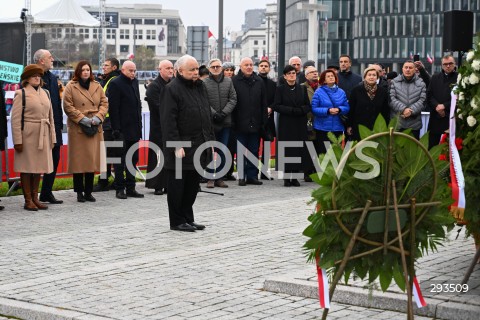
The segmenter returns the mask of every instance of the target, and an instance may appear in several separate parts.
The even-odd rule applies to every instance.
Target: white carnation
[[[469,80],[470,84],[474,85],[478,83],[479,83],[480,79],[474,74],[476,73],[472,73],[469,78]]]
[[[479,71],[480,69],[480,60],[475,59],[472,63],[472,68],[477,71]]]
[[[473,58],[474,57],[474,53],[473,51],[469,51],[467,55],[466,60],[470,62]]]
[[[462,75],[460,74],[458,74],[457,80],[457,84],[461,84],[460,83],[462,79]]]
[[[476,117],[470,116],[467,117],[467,122],[470,127],[473,127],[477,122],[478,121],[474,118]]]
[[[459,98],[457,99],[461,100],[464,100],[465,98],[465,96],[463,92],[460,92],[459,94]]]
[[[468,85],[470,81],[469,77],[465,77],[462,79],[462,83],[465,88],[467,85]]]
[[[470,103],[470,105],[475,111],[478,107],[478,106],[475,100],[476,99],[472,99]]]
[[[463,115],[462,114],[458,114],[458,118],[463,120]]]

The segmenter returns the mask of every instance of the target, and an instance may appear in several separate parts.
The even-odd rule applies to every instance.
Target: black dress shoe
[[[106,185],[102,184],[98,184],[93,187],[93,192],[102,192],[109,191],[110,189],[109,185],[108,184]]]
[[[96,202],[96,199],[91,195],[93,194],[89,194],[85,193],[84,198],[87,201],[92,202]]]
[[[82,203],[86,202],[86,200],[82,192],[77,192],[77,201]]]
[[[121,199],[127,199],[127,195],[125,194],[124,190],[118,190],[120,191],[116,191],[116,198]]]
[[[140,198],[144,198],[144,195],[139,193],[135,190],[129,190],[131,191],[127,191],[126,194],[127,197]]]
[[[205,229],[205,225],[198,224],[194,222],[192,222],[188,223],[188,224],[194,227],[198,230],[203,230]]]
[[[63,202],[62,200],[58,200],[54,197],[53,193],[51,193],[47,195],[40,195],[39,200],[42,202],[48,202],[52,204],[62,204]]]
[[[285,179],[284,182],[284,187],[290,187],[291,185],[291,184],[290,180]]]
[[[248,184],[257,185],[261,185],[264,183],[262,182],[257,179],[253,178],[254,179],[247,179],[246,182]]]
[[[154,194],[155,195],[163,195],[164,193],[162,189],[155,189]]]
[[[239,179],[238,181],[238,185],[241,186],[246,186],[246,180],[244,179]]]
[[[176,231],[193,232],[195,232],[196,228],[187,223],[186,223],[175,226],[171,226],[170,229]]]
[[[233,175],[229,174],[231,175],[226,175],[223,180],[232,181],[236,181],[236,179]]]
[[[300,185],[299,181],[296,179],[292,179],[291,181],[291,185],[295,187],[299,187]]]

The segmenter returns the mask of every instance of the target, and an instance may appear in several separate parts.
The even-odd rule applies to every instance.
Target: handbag
[[[83,133],[88,136],[91,137],[98,133],[98,125],[92,125],[89,127],[85,125],[81,124],[79,124],[81,129],[82,129]]]

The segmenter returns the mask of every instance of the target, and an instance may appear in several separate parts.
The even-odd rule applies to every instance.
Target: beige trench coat
[[[63,96],[63,106],[65,114],[68,116],[67,122],[68,138],[68,173],[100,172],[101,150],[101,143],[103,140],[103,130],[100,124],[97,134],[90,137],[84,134],[80,126],[79,121],[85,116],[89,118],[96,116],[103,122],[108,110],[108,104],[107,99],[100,84],[91,80],[88,91],[84,88],[76,81],[70,81],[65,88]]]
[[[24,88],[25,92],[24,130],[21,130],[22,106],[22,90],[17,90],[15,93],[11,119],[12,136],[14,144],[23,144],[23,152],[14,151],[14,171],[24,173],[51,173],[53,170],[52,149],[56,140],[52,108],[50,99],[48,93],[40,87],[37,91],[32,86],[28,85]]]

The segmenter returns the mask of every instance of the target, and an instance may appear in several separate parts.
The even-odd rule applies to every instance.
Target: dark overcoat
[[[161,76],[159,76],[148,85],[146,92],[146,100],[148,104],[150,112],[150,123],[149,142],[155,143],[162,151],[163,147],[162,142],[161,121],[160,109],[161,111],[160,98],[161,94],[168,82],[164,80]],[[162,171],[154,177],[146,179],[145,187],[152,189],[161,189],[166,188],[166,175],[164,171]],[[158,166],[159,158],[157,154],[153,149],[148,149],[148,156],[147,173],[151,172]]]
[[[168,142],[191,142],[191,147],[184,147],[185,155],[182,161],[182,170],[194,170],[194,155],[197,149],[205,142],[215,140],[214,132],[211,120],[212,116],[207,93],[204,83],[199,80],[197,81],[187,80],[178,74],[164,89],[161,95],[160,104],[162,106],[161,113],[161,119],[162,135],[165,148],[165,169],[175,170],[175,148],[170,147],[166,147]],[[200,159],[201,165],[205,168],[211,156],[208,151],[203,153]]]
[[[278,134],[277,138],[280,143],[286,141],[301,141],[303,142],[307,140],[307,115],[311,108],[306,87],[296,83],[293,87],[286,85],[281,85],[276,89],[275,98],[273,106],[273,110],[279,113],[278,122]],[[301,163],[287,163],[285,166],[285,172],[300,171],[305,166],[302,164],[305,160],[306,152],[305,145],[302,147],[291,147],[285,149],[285,157],[299,157],[302,159]]]

